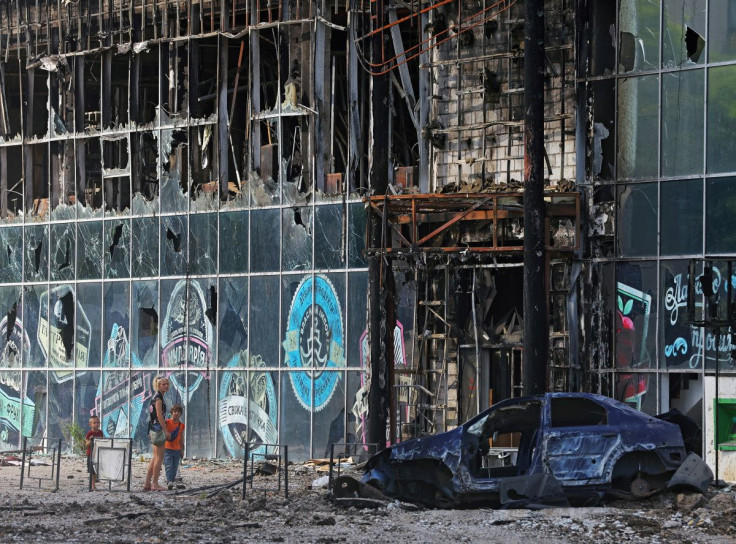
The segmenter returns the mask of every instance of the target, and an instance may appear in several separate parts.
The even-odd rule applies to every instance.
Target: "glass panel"
[[[22,281],[22,266],[23,230],[19,227],[0,229],[0,283],[9,283]]]
[[[332,269],[345,267],[345,249],[343,245],[343,205],[316,206],[315,237],[315,269]]]
[[[320,379],[326,383],[335,383],[335,390],[328,403],[314,413],[313,441],[313,455],[317,457],[330,458],[330,445],[334,443],[341,443],[345,441],[346,422],[345,397],[345,387],[346,373],[339,371],[325,371],[319,377],[315,377],[315,388]],[[319,397],[315,391],[315,400]]]
[[[26,378],[25,389],[27,402],[33,406],[33,419],[30,431],[27,436],[34,438],[31,442],[32,446],[40,443],[40,439],[46,436],[47,422],[47,377],[46,371],[33,371],[25,374]],[[23,425],[24,435],[27,427],[27,424],[24,418]]]
[[[189,183],[188,176],[188,136],[184,130],[161,130],[159,141],[159,157],[161,157],[160,192],[159,199],[162,213],[187,211],[188,203],[188,197],[184,192]],[[171,119],[163,112],[160,119],[162,125],[171,123]]]
[[[706,27],[705,23],[706,15],[702,0],[665,0],[663,8],[664,14],[663,33],[663,66],[670,68],[680,67],[685,64],[701,64],[705,61]]]
[[[657,268],[655,263],[643,262],[645,263],[618,263],[616,270],[617,279],[616,290],[616,368],[640,370],[654,368],[656,361],[655,331],[657,303],[656,299],[657,285]]]
[[[20,371],[14,372],[0,371],[0,403],[3,407],[3,415],[0,419],[0,447],[3,451],[19,449],[21,445],[21,437],[32,435],[34,412],[35,407],[32,399],[28,398],[24,388]]]
[[[88,423],[90,415],[99,413],[98,405],[96,401],[101,375],[101,371],[86,371],[76,373],[75,380],[75,418],[78,425],[84,430],[88,429]],[[101,427],[101,430],[108,436],[107,430]]]
[[[158,345],[159,315],[158,281],[153,280],[148,281],[137,281],[132,283],[132,322],[130,334],[131,354],[131,366],[157,367]]]
[[[265,210],[252,210],[251,215],[251,230],[250,259],[252,272],[279,271],[280,241],[280,230],[279,226],[280,216],[280,209],[267,209]]]
[[[74,376],[72,372],[62,374],[57,372],[49,372],[48,420],[47,435],[50,438],[61,438],[64,436],[62,430],[72,423],[73,419],[73,414]]]
[[[661,255],[681,255],[695,253],[702,253],[703,196],[703,182],[700,178],[696,180],[674,181],[663,182],[660,188],[661,208]]]
[[[130,275],[130,253],[131,241],[130,224],[129,220],[113,220],[104,222],[105,236],[104,252],[105,268],[105,278],[128,278]]]
[[[150,277],[158,274],[159,256],[159,226],[157,218],[144,217],[146,218],[133,218],[132,225],[132,250],[133,254],[132,273],[133,277]]]
[[[161,276],[168,275],[183,275],[187,273],[187,266],[188,262],[187,253],[187,218],[185,214],[181,216],[167,216],[161,218],[161,249],[160,263],[161,267],[160,272]]]
[[[662,176],[676,176],[703,172],[703,147],[704,133],[703,122],[704,84],[704,70],[691,70],[680,72],[663,74],[662,97]]]
[[[736,154],[736,140],[732,137],[736,130],[736,110],[733,106],[733,90],[736,86],[736,65],[711,68],[708,72],[707,133],[706,137],[707,153],[706,171],[711,173],[732,171],[736,170],[736,164],[733,159]]]
[[[736,253],[736,178],[718,178],[706,180],[706,253]]]
[[[248,212],[237,212],[233,213],[220,213],[220,273],[243,273],[247,272],[248,254]]]
[[[615,373],[615,398],[642,412],[653,415],[658,413],[657,407],[656,396],[657,383],[656,374],[646,373]]]
[[[676,368],[693,369],[701,367],[701,358],[698,354],[699,348],[692,343],[697,337],[699,330],[689,324],[687,313],[688,281],[688,260],[676,261],[663,262],[661,268],[661,290],[662,308],[660,350],[661,364],[668,369]]]
[[[617,239],[618,243],[618,252],[620,256],[636,256],[657,255],[657,231],[658,225],[657,214],[658,204],[656,183],[646,183],[618,187],[618,202],[617,225],[619,226]]]
[[[48,281],[48,271],[49,231],[49,225],[32,225],[25,228],[25,280],[31,282],[44,281]]]
[[[129,304],[130,300],[130,284],[126,282],[109,282],[104,284],[104,316],[103,337],[105,341],[106,349],[103,358],[103,366],[108,367],[128,368],[129,364],[129,344],[128,339],[130,320]]]
[[[70,280],[74,278],[75,245],[75,228],[74,223],[62,223],[51,225],[51,281],[66,280]]]
[[[660,0],[622,0],[619,9],[619,72],[634,72],[657,69],[659,65],[660,36]]]
[[[76,260],[77,260],[77,279],[100,279],[102,275],[103,251],[103,229],[101,220],[92,222],[77,222],[77,228],[78,244]]]
[[[736,40],[734,40],[734,34],[736,34],[736,3],[732,1],[726,2],[722,0],[710,0],[708,4],[708,40],[709,62],[715,62],[726,61],[736,59]]]
[[[368,276],[368,272],[357,272],[348,274],[348,290],[347,327],[347,366],[360,368],[364,365],[362,344],[365,340],[366,328],[367,302]]]
[[[133,404],[128,402],[129,388],[129,370],[113,370],[103,369],[102,378],[98,392],[98,405],[101,410],[101,428],[106,436],[119,437],[126,437],[130,436],[129,424],[131,420],[131,408],[138,408]]]
[[[102,325],[102,292],[100,283],[83,283],[77,285],[77,315],[85,318],[77,320],[77,341],[76,346],[77,366],[86,361],[86,366],[100,367],[102,363],[101,343]],[[86,359],[81,353],[83,348],[87,348]],[[86,336],[87,342],[83,341]]]
[[[134,439],[134,448],[141,450],[149,450],[150,446],[148,435],[149,414],[146,409],[154,393],[152,387],[152,381],[159,372],[153,371],[137,371],[132,373],[131,379],[131,398],[130,409],[131,435]]]
[[[250,358],[261,357],[266,367],[274,368],[279,366],[281,348],[280,341],[279,310],[279,277],[251,277],[251,291],[257,295],[251,298],[250,305],[249,327],[250,337]]]
[[[313,239],[312,235],[314,227],[312,217],[312,207],[304,207],[284,208],[282,212],[283,242],[283,256],[282,267],[284,271],[307,270],[311,268],[312,260],[312,247]],[[255,217],[258,212],[253,212]],[[253,233],[257,233],[255,227]]]
[[[217,434],[217,427],[214,420],[217,415],[214,409],[215,404],[211,401],[216,398],[216,385],[214,374],[202,371],[188,373],[188,386],[189,396],[182,396],[184,411],[182,418],[186,426],[185,435],[185,451],[187,456],[191,457],[195,456],[204,458],[211,457],[215,452],[215,442]]]
[[[218,227],[216,214],[197,214],[189,216],[189,242],[190,246],[189,265],[191,274],[201,275],[212,274],[216,273],[217,259],[217,239]]]
[[[32,339],[31,343],[29,356],[24,363],[24,367],[42,367],[46,366],[47,358],[49,351],[49,331],[48,326],[39,326],[39,319],[41,307],[48,309],[48,290],[46,286],[38,286],[28,285],[24,287],[22,321],[26,329],[28,336]]]
[[[248,336],[248,278],[220,278],[219,301],[219,362],[219,366],[231,366],[237,363],[242,356],[247,358]]]
[[[367,375],[361,371],[347,371],[347,397],[348,419],[346,431],[346,443],[366,443],[366,423],[368,407],[368,392],[366,388]]]
[[[365,237],[366,235],[366,220],[367,214],[365,207],[362,203],[352,203],[349,208],[349,234],[348,245],[349,267],[364,267],[368,265],[363,255],[366,245]]]
[[[617,179],[653,177],[657,176],[659,129],[659,76],[646,76],[642,77],[622,79],[619,84],[618,106]]]
[[[281,373],[281,399],[280,406],[283,416],[280,421],[279,435],[281,443],[289,444],[289,458],[297,462],[302,462],[312,457],[310,440],[311,436],[311,415],[310,410],[304,407],[293,384],[295,383],[306,384],[308,392],[311,388],[311,380],[307,371],[294,371]]]

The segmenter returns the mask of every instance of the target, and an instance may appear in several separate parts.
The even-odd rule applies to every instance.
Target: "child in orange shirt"
[[[174,489],[175,485],[174,481],[182,454],[182,449],[183,437],[185,426],[181,421],[183,410],[182,405],[176,404],[171,409],[172,418],[165,421],[167,430],[170,434],[170,440],[167,440],[165,444],[164,463],[167,481],[169,490]]]

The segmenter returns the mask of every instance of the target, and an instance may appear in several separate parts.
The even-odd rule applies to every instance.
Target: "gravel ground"
[[[242,475],[242,464],[224,461],[184,460],[182,475],[187,488],[184,492],[142,492],[147,460],[138,456],[133,463],[131,493],[123,485],[88,493],[84,458],[62,457],[59,491],[53,491],[51,482],[28,479],[20,490],[20,466],[0,466],[0,542],[203,542],[372,543],[390,539],[397,542],[468,542],[543,543],[565,542],[588,543],[653,542],[707,543],[736,542],[736,500],[731,488],[712,490],[704,496],[664,493],[642,501],[615,501],[603,507],[501,510],[481,509],[451,510],[427,510],[396,502],[372,509],[337,506],[327,499],[326,489],[311,489],[312,482],[325,474],[310,465],[289,466],[289,500],[274,492],[279,475],[256,475],[245,500],[241,500],[241,485],[227,490],[196,490],[200,487],[233,483]],[[33,467],[30,475],[50,476],[49,467]]]

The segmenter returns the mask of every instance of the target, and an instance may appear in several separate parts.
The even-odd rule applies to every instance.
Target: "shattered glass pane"
[[[702,253],[703,201],[703,182],[701,178],[695,180],[673,181],[661,182],[660,199],[661,221],[660,230],[661,234],[660,249],[661,255],[674,255],[697,254]]]
[[[77,298],[77,313],[86,315],[88,323],[78,320],[76,324],[78,339],[85,336],[88,338],[87,351],[87,358],[90,363],[86,366],[98,367],[102,365],[101,337],[102,331],[102,283],[79,283],[76,288]]]
[[[659,65],[660,36],[660,0],[621,0],[619,11],[619,72],[634,72],[657,69]]]
[[[218,222],[217,214],[191,214],[189,217],[189,251],[190,273],[200,275],[215,274],[217,265],[217,242]]]
[[[730,253],[736,252],[736,177],[714,178],[706,180],[706,254]]]
[[[653,256],[657,254],[658,209],[657,183],[645,183],[618,187],[617,225],[628,225],[628,229],[618,229],[618,254],[625,257],[636,256]]]
[[[703,70],[689,70],[678,72],[664,73],[662,85],[662,176],[675,176],[703,173],[703,141],[704,137],[703,116],[703,108],[705,83]]]
[[[307,270],[311,267],[312,257],[312,237],[313,229],[312,212],[310,207],[300,207],[296,208],[286,208],[282,209],[283,243],[283,256],[282,267],[284,271]],[[253,211],[254,216],[259,212]]]
[[[707,147],[707,173],[727,172],[736,170],[733,159],[736,155],[736,140],[733,136],[736,132],[736,110],[733,106],[733,90],[736,84],[736,65],[710,68],[708,72],[707,123],[706,143]]]
[[[736,4],[732,1],[725,2],[722,0],[709,0],[708,5],[709,36],[708,43],[708,62],[714,62],[727,61],[736,59],[736,42],[732,38],[734,31],[736,31]]]
[[[219,343],[218,362],[221,367],[237,365],[241,354],[247,357],[248,331],[248,277],[238,278],[220,278],[219,301],[218,305],[219,313],[218,319],[219,333]]]
[[[159,318],[160,313],[159,309],[158,282],[154,280],[132,282],[132,301],[130,341],[131,351],[131,366],[157,367]]]
[[[281,251],[280,244],[280,210],[276,209],[256,210],[251,211],[251,232],[250,259],[252,272],[265,272],[278,271]]]
[[[48,281],[49,225],[33,225],[26,227],[25,234],[26,238],[25,243],[25,280],[30,282],[39,281]]]
[[[343,205],[330,205],[328,206],[318,206],[314,209],[316,214],[315,223],[315,269],[322,269],[345,268],[345,250],[344,246],[345,236],[343,220]]]
[[[66,280],[72,280],[74,276],[75,242],[75,227],[74,223],[60,223],[51,225],[51,281]]]
[[[105,233],[105,242],[103,247],[105,264],[105,278],[126,278],[130,276],[130,249],[131,245],[130,224],[130,220],[111,220],[104,223]]]
[[[29,367],[45,367],[47,362],[47,356],[49,352],[49,340],[48,327],[42,329],[39,323],[41,307],[48,309],[48,287],[44,285],[25,285],[23,293],[23,309],[21,318],[26,331],[37,331],[36,337],[31,344],[27,359],[25,361],[24,366]]]
[[[23,243],[22,241],[23,233],[22,227],[0,228],[0,283],[12,283],[22,281],[22,254]]]
[[[646,76],[642,77],[622,79],[619,84],[618,104],[617,171],[617,179],[653,177],[657,176],[659,129],[659,76]]]
[[[142,218],[133,218],[132,223],[132,251],[133,255],[132,264],[132,277],[150,277],[158,274],[159,254],[159,222],[157,217],[144,217]]]
[[[247,272],[248,253],[248,212],[220,213],[220,246],[219,250],[220,268],[220,273],[243,273]]]
[[[349,229],[348,246],[349,266],[352,268],[367,266],[367,262],[363,255],[366,245],[366,218],[367,216],[364,203],[352,203],[349,207]]]
[[[103,247],[102,221],[95,221],[91,222],[77,222],[77,233],[79,241],[77,255],[77,279],[98,279],[102,277]]]
[[[705,26],[706,13],[702,0],[664,0],[663,45],[663,66],[670,68],[682,66],[684,64],[702,64],[705,60],[704,50],[706,41]]]
[[[186,170],[183,171],[182,163],[188,160],[186,137],[186,131],[160,130],[160,137],[159,159],[161,163],[160,194],[161,212],[182,212],[188,209],[188,199],[182,189],[182,176],[186,176]],[[172,121],[158,108],[157,113],[161,113],[161,120],[162,126]]]
[[[48,408],[48,418],[46,432],[48,437],[58,437],[62,436],[61,427],[67,422],[72,421],[73,415],[73,399],[74,387],[73,372],[67,373],[49,372],[49,390],[47,398]]]
[[[161,218],[160,234],[161,238],[160,259],[160,275],[183,275],[187,273],[187,215],[181,215],[179,216],[166,216]]]
[[[103,367],[129,367],[129,348],[128,341],[130,318],[129,306],[130,300],[130,284],[126,282],[106,282],[103,287],[104,291],[103,305],[104,311],[103,339],[106,347],[103,357]]]

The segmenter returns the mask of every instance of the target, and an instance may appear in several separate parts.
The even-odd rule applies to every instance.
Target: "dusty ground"
[[[731,488],[712,490],[706,495],[679,496],[668,492],[643,501],[619,501],[598,508],[552,508],[544,510],[424,510],[394,502],[376,509],[339,508],[327,499],[326,489],[309,489],[314,480],[324,475],[312,466],[296,465],[289,468],[289,501],[274,493],[249,490],[245,501],[241,499],[241,485],[228,490],[194,491],[199,487],[235,482],[242,474],[242,463],[185,460],[182,475],[188,488],[185,492],[141,492],[147,462],[139,458],[134,459],[131,493],[124,486],[88,493],[84,459],[67,457],[61,458],[60,489],[54,493],[51,483],[26,480],[23,490],[19,489],[20,466],[0,466],[0,542],[217,542],[372,543],[384,541],[407,542],[501,542],[510,543],[573,542],[580,543],[659,542],[699,543],[736,542],[736,500]],[[275,488],[278,476],[255,476],[254,487]],[[31,475],[49,476],[48,467],[32,467]]]

